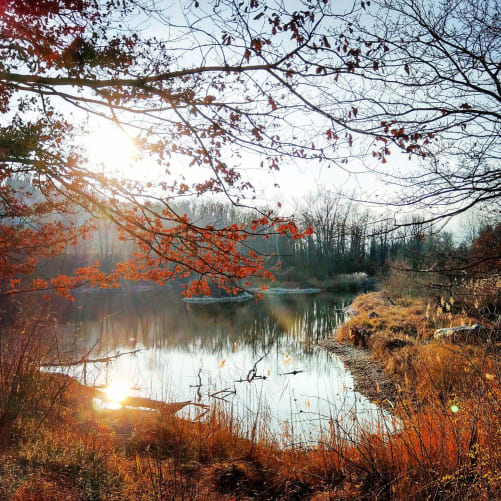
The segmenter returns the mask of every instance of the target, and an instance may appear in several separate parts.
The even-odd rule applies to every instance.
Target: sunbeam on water
[[[129,393],[129,385],[125,381],[121,380],[116,380],[111,383],[105,388],[105,392],[109,400],[113,402],[119,403],[123,403],[127,397]]]
[[[98,410],[109,409],[114,411],[123,407],[127,397],[131,395],[131,388],[128,382],[116,375],[112,375],[112,379],[110,383],[103,387],[101,393],[102,397],[97,397],[93,399],[94,407]]]

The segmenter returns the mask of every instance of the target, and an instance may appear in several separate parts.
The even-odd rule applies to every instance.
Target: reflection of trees
[[[162,292],[151,291],[139,293],[126,293],[122,292],[90,295],[83,302],[83,310],[74,312],[73,319],[85,337],[82,348],[87,347],[99,340],[98,351],[142,345],[148,348],[174,348],[191,353],[209,352],[214,354],[231,352],[235,342],[239,348],[246,348],[256,355],[272,350],[286,351],[297,360],[309,355],[318,341],[328,337],[339,324],[343,316],[340,310],[349,300],[349,296],[318,295],[312,296],[291,296],[271,297],[258,302],[252,301],[241,304],[209,305],[188,305]]]

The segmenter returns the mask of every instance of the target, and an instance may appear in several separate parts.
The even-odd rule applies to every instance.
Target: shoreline
[[[396,406],[398,391],[396,378],[393,378],[386,374],[381,364],[372,358],[369,350],[340,343],[331,338],[318,343],[318,347],[334,354],[339,357],[352,376],[354,381],[354,390],[368,398],[371,401],[376,403],[386,410],[392,412]]]
[[[376,403],[386,410],[390,412],[394,410],[398,399],[398,383],[396,377],[392,377],[386,373],[381,363],[372,358],[370,350],[366,348],[361,348],[336,341],[336,332],[350,319],[359,313],[353,307],[353,303],[345,307],[346,318],[344,322],[332,333],[331,337],[318,343],[318,347],[336,355],[340,358],[344,365],[350,372],[354,381],[354,390],[368,398],[371,401]]]

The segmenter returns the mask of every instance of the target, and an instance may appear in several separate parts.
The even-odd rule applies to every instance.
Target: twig
[[[45,363],[39,365],[42,367],[68,367],[75,366],[83,364],[92,363],[107,363],[113,360],[122,356],[127,355],[134,354],[138,352],[143,351],[143,349],[137,349],[132,351],[120,353],[120,352],[114,355],[95,359],[88,359],[86,358],[88,354],[81,358],[80,360],[60,363]],[[94,349],[92,348],[88,353]]]
[[[257,378],[262,378],[259,376],[257,376],[257,364],[261,361],[266,357],[268,353],[265,353],[256,361],[251,369],[248,373],[247,378],[246,377],[247,382],[253,382],[251,381]]]
[[[279,373],[280,376],[289,375],[296,375],[300,373],[304,372],[304,370],[292,370],[292,371],[284,373]]]

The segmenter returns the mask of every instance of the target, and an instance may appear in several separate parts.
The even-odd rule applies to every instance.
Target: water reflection
[[[373,422],[376,407],[354,391],[352,378],[338,358],[317,348],[317,343],[330,335],[344,318],[343,307],[351,301],[352,297],[327,294],[304,296],[270,296],[260,301],[226,304],[187,304],[167,293],[156,291],[129,292],[117,291],[82,295],[77,303],[81,306],[73,311],[67,330],[77,332],[78,337],[64,336],[78,354],[86,353],[93,345],[93,356],[141,348],[142,352],[115,360],[109,367],[87,368],[87,377],[92,378],[91,383],[102,384],[114,378],[126,379],[130,386],[139,386],[141,395],[173,401],[192,399],[205,403],[223,402],[239,417],[250,420],[258,413],[267,416],[267,424],[273,431],[293,431],[294,441],[316,439],[320,428],[328,430],[329,422],[340,420],[346,423],[349,434],[350,422],[361,421]]]

